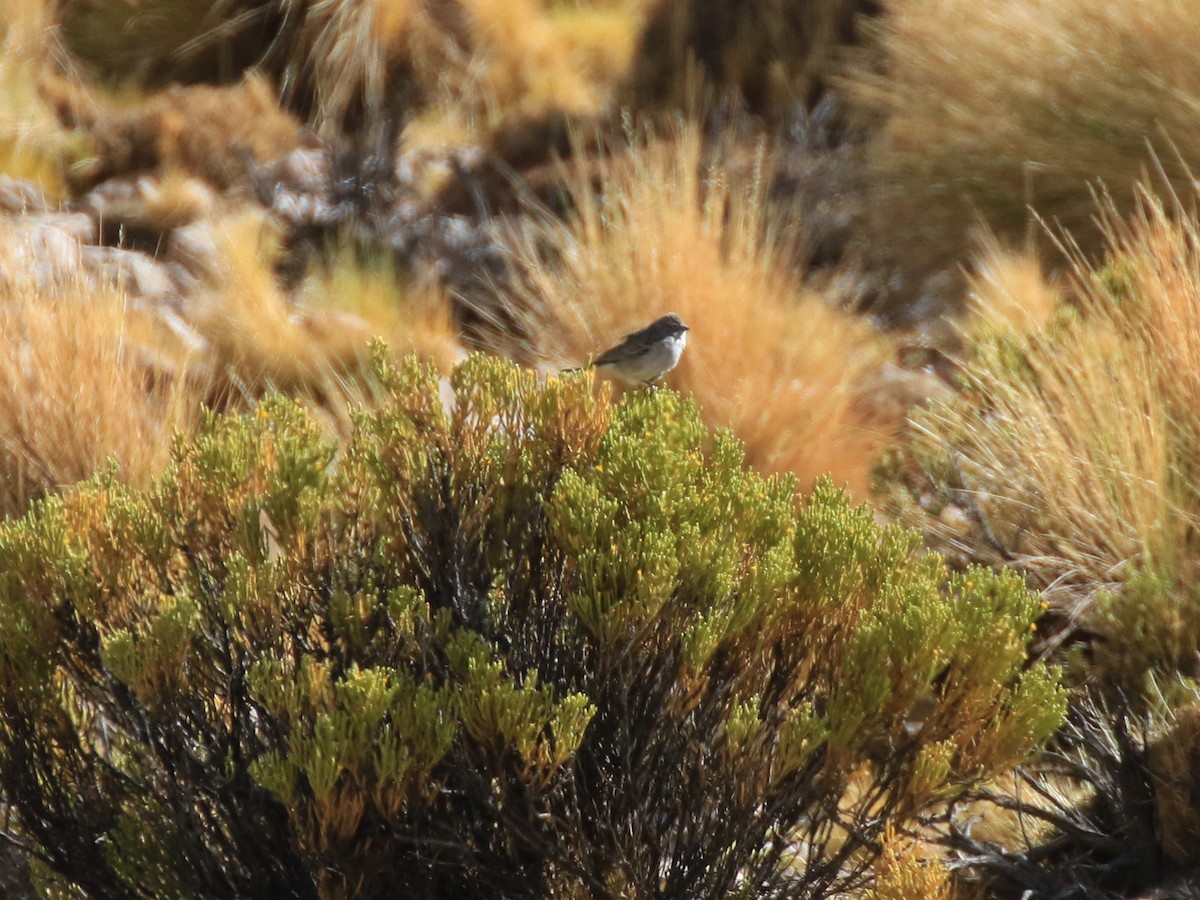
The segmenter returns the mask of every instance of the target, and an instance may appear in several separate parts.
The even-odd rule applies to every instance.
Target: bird
[[[678,364],[686,344],[689,328],[676,313],[667,313],[644,328],[626,335],[622,341],[604,352],[591,362],[592,367],[604,370],[631,384],[653,387]]]

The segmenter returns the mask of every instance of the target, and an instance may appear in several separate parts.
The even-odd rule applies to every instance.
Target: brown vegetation
[[[767,0],[720,0],[714,3],[697,0],[657,0],[641,34],[639,50],[624,93],[624,101],[638,108],[686,108],[699,102],[707,89],[724,98],[731,94],[750,111],[774,121],[786,121],[798,105],[814,106],[846,64],[845,49],[860,42],[861,17],[878,15],[882,5],[876,0]]]
[[[1030,316],[1005,315],[1021,329],[986,332],[976,338],[966,365],[967,389],[961,397],[920,417],[917,443],[934,493],[924,496],[925,527],[966,558],[1022,568],[1042,588],[1069,634],[1080,628],[1099,634],[1093,661],[1134,690],[1145,669],[1193,674],[1200,663],[1200,630],[1196,619],[1193,546],[1198,518],[1195,485],[1196,390],[1200,385],[1200,306],[1200,229],[1195,218],[1144,194],[1136,217],[1126,224],[1108,207],[1109,262],[1100,270],[1076,259],[1071,304],[1046,321],[1046,300],[1055,290],[1044,285],[1025,292]],[[1010,283],[994,278],[977,282],[977,303],[988,309],[1011,308]]]
[[[719,0],[410,0],[238,0],[213,6],[170,0],[0,0],[0,339],[0,516],[12,516],[98,472],[143,487],[168,463],[173,433],[186,445],[205,409],[246,410],[274,387],[297,397],[331,435],[351,432],[353,403],[377,404],[384,392],[367,363],[367,339],[378,335],[449,373],[469,346],[511,356],[550,379],[669,309],[692,325],[691,344],[667,386],[692,397],[706,426],[730,429],[756,469],[794,474],[805,489],[827,474],[921,531],[956,563],[1016,570],[1048,605],[1030,651],[1064,665],[1075,693],[1071,721],[1050,753],[998,778],[969,814],[988,821],[964,837],[947,807],[918,826],[880,831],[873,896],[936,896],[984,877],[1034,890],[1169,891],[1194,863],[1196,792],[1186,773],[1198,745],[1189,682],[1200,670],[1200,601],[1195,582],[1200,444],[1200,221],[1193,214],[1200,15],[1179,1],[972,4],[962,0]],[[1113,857],[1105,832],[1128,836],[1128,854]],[[973,862],[932,854],[941,839]],[[909,332],[882,335],[863,313]],[[867,754],[878,764],[892,745],[878,741]],[[941,759],[931,749],[919,763],[936,774]],[[904,422],[932,396],[946,401]]]
[[[92,283],[78,277],[42,284],[10,277],[0,277],[0,341],[6,349],[0,358],[0,517],[23,514],[32,500],[64,489],[112,466],[123,480],[142,485],[165,464],[173,436],[193,425],[204,388],[186,375],[183,367],[161,354],[171,338],[156,326],[153,313],[132,307],[127,296],[115,286]],[[21,270],[19,257],[37,249],[21,243],[23,237],[9,230],[1,234],[0,271]]]
[[[105,97],[58,78],[45,80],[42,93],[54,105],[63,126],[87,134],[89,154],[68,173],[72,188],[79,194],[112,177],[180,171],[202,178],[211,186],[222,191],[240,184],[244,188],[253,168],[281,157],[302,144],[300,122],[280,109],[273,88],[256,76],[232,86],[173,86],[135,105]]]
[[[734,170],[706,153],[698,129],[687,125],[662,136],[637,136],[628,152],[607,162],[594,188],[586,172],[577,174],[570,198],[576,215],[565,223],[552,219],[527,239],[523,259],[532,290],[549,314],[548,331],[561,334],[554,360],[563,365],[581,365],[615,340],[667,311],[675,311],[689,324],[691,344],[668,383],[696,397],[710,425],[728,427],[745,443],[750,462],[768,472],[792,471],[808,486],[826,472],[864,497],[873,460],[891,436],[886,427],[872,428],[860,406],[868,377],[878,369],[886,353],[884,341],[865,323],[829,305],[789,270],[803,236],[768,204],[765,194],[773,163],[765,147],[759,148],[755,166]]]
[[[1196,47],[1200,45],[1200,19],[1188,4],[1159,0],[1138,3],[1019,0],[998,5],[935,0],[894,3],[878,26],[885,64],[876,71],[855,73],[850,80],[859,104],[882,121],[870,155],[876,214],[870,250],[904,271],[921,273],[966,259],[970,231],[980,223],[1012,241],[1041,237],[1032,215],[1068,230],[1093,260],[1105,241],[1095,222],[1095,192],[1108,194],[1122,215],[1134,211],[1135,185],[1153,172],[1174,189],[1185,189],[1199,167],[1200,77]],[[911,300],[915,285],[901,294]]]

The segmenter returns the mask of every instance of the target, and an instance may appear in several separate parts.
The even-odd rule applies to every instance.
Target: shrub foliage
[[[864,879],[885,831],[1026,755],[1062,722],[1064,699],[1053,672],[1027,660],[1026,641],[1040,606],[1017,577],[974,570],[952,577],[911,531],[882,527],[827,482],[799,500],[792,481],[749,472],[735,440],[704,428],[694,406],[668,390],[628,396],[616,406],[584,376],[546,382],[505,362],[475,356],[443,383],[413,362],[378,369],[389,398],[360,417],[346,446],[330,444],[300,406],[276,397],[246,416],[211,416],[191,443],[178,442],[167,474],[148,491],[102,477],[0,529],[0,788],[17,816],[13,834],[38,860],[44,888],[61,896],[821,896]]]

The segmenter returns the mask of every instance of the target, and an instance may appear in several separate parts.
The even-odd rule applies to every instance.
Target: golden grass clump
[[[72,160],[84,150],[80,138],[63,127],[38,89],[48,68],[44,34],[48,24],[47,4],[42,0],[0,0],[0,175],[33,181],[52,199],[64,193],[66,172]]]
[[[172,329],[154,306],[137,304],[105,277],[84,274],[78,254],[55,243],[53,259],[39,253],[35,232],[7,226],[0,234],[0,340],[8,348],[0,365],[0,471],[4,472],[0,515],[20,515],[32,500],[96,474],[113,458],[120,479],[143,484],[163,465],[175,430],[190,431],[203,404],[244,406],[270,387],[300,396],[335,427],[345,425],[348,404],[371,397],[367,368],[370,339],[382,335],[398,353],[413,352],[447,370],[462,357],[447,300],[437,293],[405,288],[390,266],[357,260],[349,253],[337,254],[327,269],[309,276],[293,299],[284,294],[272,266],[279,252],[278,239],[261,209],[232,214],[220,227],[219,254],[222,264],[205,289],[187,300],[186,315]]]
[[[237,373],[240,379],[255,387],[267,381],[285,392],[304,381],[310,371],[327,360],[320,346],[312,341],[285,296],[272,268],[281,253],[281,236],[263,211],[247,208],[221,221],[217,236],[219,270],[212,277],[212,290],[202,298],[194,315],[194,325],[212,349],[215,365]]]
[[[985,240],[973,264],[970,280],[969,302],[973,318],[965,325],[969,329],[981,324],[996,331],[1012,330],[1022,332],[1035,331],[1049,325],[1059,309],[1064,295],[1063,287],[1047,274],[1036,253],[1031,250],[1018,250],[1005,246],[995,236]]]
[[[917,439],[927,470],[959,514],[928,519],[921,523],[971,559],[1022,567],[1070,623],[1082,621],[1100,636],[1093,658],[1118,677],[1137,680],[1146,667],[1188,673],[1200,666],[1200,605],[1193,584],[1198,573],[1193,549],[1200,515],[1200,410],[1195,401],[1200,384],[1200,221],[1143,192],[1134,217],[1123,223],[1111,204],[1103,217],[1110,250],[1108,265],[1096,270],[1077,254],[1074,266],[1076,304],[1039,330],[993,333],[979,340],[967,368],[967,390],[961,398],[920,417]],[[976,284],[977,301],[986,308],[1003,308],[1007,286],[997,280]],[[1045,298],[1034,298],[1032,308],[1043,309]]]
[[[148,97],[134,93],[132,100],[94,92],[80,83],[57,79],[47,83],[46,94],[52,98],[61,118],[88,136],[92,154],[73,168],[69,179],[76,190],[84,191],[105,178],[154,170],[164,173],[187,173],[200,177],[218,189],[226,189],[245,179],[249,167],[280,158],[302,144],[301,123],[279,107],[273,87],[262,77],[250,76],[235,84],[216,87],[204,85],[174,86]]]
[[[479,74],[473,90],[464,92],[466,97],[474,94],[498,111],[517,112],[521,106],[581,108],[588,105],[587,86],[580,68],[573,65],[568,52],[570,48],[560,41],[550,19],[545,15],[538,0],[465,0],[462,7],[469,26],[474,53],[465,75],[465,88]]]
[[[791,266],[791,229],[770,214],[763,194],[769,160],[764,156],[757,170],[739,180],[706,161],[698,128],[683,126],[668,138],[636,137],[628,153],[616,155],[603,164],[598,189],[579,175],[574,188],[575,217],[566,225],[554,220],[526,243],[524,254],[531,290],[558,321],[549,328],[561,331],[558,363],[577,366],[664,312],[676,311],[691,327],[689,348],[667,382],[695,396],[709,425],[730,427],[745,444],[750,462],[766,471],[793,471],[806,487],[825,472],[864,497],[870,468],[887,435],[869,427],[856,407],[861,386],[882,360],[881,342],[868,325],[833,308],[803,287]],[[552,247],[554,262],[539,260],[540,247]]]
[[[860,101],[886,118],[871,160],[881,197],[878,236],[901,254],[923,252],[951,241],[958,248],[979,217],[1010,240],[1021,237],[1030,221],[1028,207],[1068,229],[1088,252],[1103,248],[1103,236],[1094,223],[1093,187],[1102,183],[1122,212],[1133,210],[1135,188],[1156,155],[1170,184],[1180,189],[1200,163],[1200,18],[1195,5],[1178,0],[1041,2],[1036,0],[983,4],[959,0],[913,0],[891,4],[880,31],[889,64],[878,72],[856,75],[854,90]]]
[[[616,86],[629,72],[633,62],[639,30],[644,20],[648,0],[618,0],[608,3],[548,4],[547,21],[557,40],[566,47],[570,60],[594,88],[599,100],[601,92]]]
[[[607,102],[628,67],[641,18],[642,0],[574,9],[536,0],[348,0],[331,4],[306,0],[241,0],[216,6],[166,0],[63,0],[59,12],[65,43],[77,57],[111,81],[155,87],[176,81],[230,83],[252,67],[277,81],[284,102],[327,136],[349,135],[374,152],[397,135],[399,127],[433,103],[442,117],[469,119],[472,127],[493,125],[499,118],[556,109],[589,113]]]
[[[143,486],[165,464],[174,431],[191,427],[199,410],[202,387],[184,374],[165,351],[167,339],[148,313],[135,309],[120,290],[70,277],[54,282],[20,276],[31,257],[13,253],[13,234],[4,234],[0,254],[0,339],[5,349],[0,365],[0,517],[21,515],[33,499],[65,488],[104,469],[112,459],[119,479]]]
[[[448,304],[438,295],[405,290],[389,265],[357,262],[349,252],[337,254],[327,270],[309,275],[294,302],[284,292],[272,267],[281,252],[278,233],[261,210],[247,208],[222,222],[218,244],[222,265],[196,313],[195,326],[213,350],[213,367],[234,378],[239,388],[255,392],[266,386],[289,393],[303,393],[321,402],[333,400],[352,387],[349,382],[365,373],[371,337],[384,336],[398,352],[412,351],[446,369],[457,361],[459,352]]]
[[[320,104],[318,109],[346,107],[363,85],[369,98],[397,72],[404,71],[413,85],[411,97],[419,105],[435,101],[439,118],[467,118],[470,127],[487,130],[502,119],[556,110],[584,113],[602,108],[631,61],[633,41],[641,18],[628,3],[600,10],[585,3],[574,9],[534,0],[462,0],[442,4],[421,0],[412,0],[399,13],[386,5],[346,4],[340,21],[332,18],[313,43],[313,54],[319,65],[329,62],[329,76],[317,79],[338,102]],[[361,34],[368,18],[374,23],[363,37],[353,37],[356,31]],[[344,59],[331,51],[345,47]],[[373,104],[384,106],[382,94]]]
[[[361,136],[371,141],[396,136],[385,133],[399,122],[396,113],[425,98],[429,87],[417,74],[422,71],[450,71],[465,53],[466,37],[457,4],[434,4],[421,0],[387,3],[380,0],[356,0],[338,3],[300,2],[291,8],[297,27],[275,48],[271,68],[278,73],[282,97],[311,121],[324,135],[367,130]]]
[[[330,333],[344,346],[334,356],[363,353],[364,345],[358,334],[364,329],[370,337],[382,337],[396,354],[414,354],[446,374],[466,356],[460,342],[449,299],[438,288],[407,285],[393,263],[385,258],[364,259],[347,250],[338,250],[326,266],[311,273],[300,288],[297,304],[310,316],[310,332],[314,334]],[[338,337],[338,323],[362,323],[346,329]]]
[[[154,88],[177,82],[227,83],[235,80],[252,67],[276,80],[284,100],[324,132],[354,132],[363,126],[364,112],[394,109],[388,94],[406,98],[415,58],[432,68],[444,65],[453,57],[455,5],[412,0],[396,3],[368,0],[323,3],[312,0],[241,0],[213,5],[174,0],[63,0],[58,11],[64,43],[78,59],[110,82]]]

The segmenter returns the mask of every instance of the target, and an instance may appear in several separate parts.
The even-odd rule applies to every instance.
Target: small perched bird
[[[677,365],[687,342],[688,327],[676,313],[668,313],[641,330],[628,334],[620,343],[604,352],[591,363],[593,367],[605,370],[632,384],[640,384],[652,387]]]

